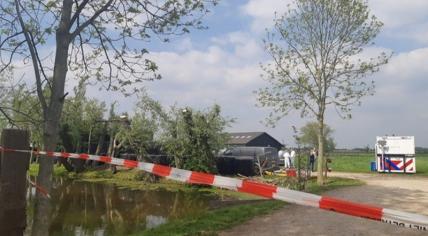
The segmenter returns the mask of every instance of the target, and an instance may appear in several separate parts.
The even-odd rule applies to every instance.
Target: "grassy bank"
[[[235,206],[219,209],[207,212],[196,218],[186,218],[169,222],[154,229],[137,233],[134,235],[145,235],[149,236],[154,235],[160,236],[179,235],[217,235],[217,232],[221,230],[227,229],[240,224],[256,216],[266,214],[278,209],[285,205],[285,202],[275,201],[263,201],[261,202],[245,205]]]
[[[269,200],[250,204],[228,207],[207,212],[197,217],[187,218],[171,221],[154,229],[144,231],[134,234],[137,235],[159,235],[163,236],[172,235],[217,235],[217,231],[225,230],[231,228],[257,216],[268,214],[283,207],[286,203],[281,201]],[[325,186],[318,186],[316,183],[316,178],[312,178],[307,185],[307,191],[313,193],[319,194],[326,191],[344,187],[363,185],[363,182],[355,179],[333,178],[329,178]]]
[[[373,153],[346,153],[348,154],[340,153],[334,153],[329,156],[332,160],[331,166],[333,171],[348,172],[370,173],[370,162],[375,160]],[[416,156],[416,165],[417,175],[428,175],[428,154],[420,154]]]
[[[345,187],[356,186],[362,185],[365,183],[361,181],[356,179],[351,179],[335,177],[329,177],[327,180],[326,184],[322,186],[317,185],[316,180],[317,182],[316,177],[312,178],[307,182],[306,191],[312,193],[317,194],[321,194],[324,192],[328,191]]]
[[[173,220],[154,229],[142,231],[134,235],[216,235],[218,231],[224,230],[240,224],[254,217],[270,213],[284,206],[285,202],[270,200],[265,200],[261,201],[249,201],[249,203],[235,205],[211,210],[200,215]],[[55,175],[74,179],[77,181],[99,182],[107,184],[114,184],[119,187],[143,190],[162,188],[172,191],[193,191],[197,188],[197,191],[202,191],[217,195],[220,199],[249,200],[262,199],[262,198],[248,194],[225,190],[212,187],[197,187],[192,186],[169,180],[160,179],[154,183],[149,183],[142,180],[148,176],[137,170],[120,170],[115,174],[108,170],[89,171],[81,174],[67,173],[64,168],[56,166],[54,170]],[[316,178],[312,178],[307,185],[307,191],[318,194],[328,190],[349,186],[362,185],[361,181],[349,179],[337,178],[330,178],[325,186],[316,186]],[[30,175],[36,175],[38,170],[38,165],[31,165],[30,170]]]

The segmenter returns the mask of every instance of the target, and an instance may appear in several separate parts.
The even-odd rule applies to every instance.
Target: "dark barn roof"
[[[246,144],[257,137],[263,134],[265,132],[241,132],[237,133],[229,133],[230,137],[228,144],[233,145],[244,145]]]
[[[274,138],[265,132],[238,132],[236,133],[229,133],[230,137],[229,141],[227,143],[228,145],[239,146],[262,146],[266,147],[270,146],[275,148],[280,149],[283,145]]]

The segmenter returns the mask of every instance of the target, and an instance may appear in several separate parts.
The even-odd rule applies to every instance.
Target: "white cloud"
[[[151,58],[157,62],[164,79],[152,85],[153,90],[168,90],[169,93],[175,95],[162,98],[173,102],[175,98],[181,104],[195,104],[205,100],[209,103],[218,102],[228,103],[230,101],[238,102],[242,99],[247,100],[252,96],[252,92],[260,81],[259,76],[261,72],[258,64],[263,55],[263,50],[260,45],[248,35],[240,32],[234,32],[222,37],[213,39],[214,44],[205,50],[191,50],[182,53],[178,52],[159,52],[151,53]]]
[[[235,131],[267,131],[279,140],[292,145],[291,125],[302,126],[309,119],[301,119],[297,111],[280,121],[275,129],[267,128],[259,122],[267,116],[268,110],[255,107],[256,100],[253,91],[266,85],[260,78],[261,70],[258,63],[270,60],[264,52],[260,34],[264,29],[273,25],[274,12],[284,12],[287,6],[292,0],[249,0],[243,5],[238,7],[241,13],[250,17],[251,31],[228,32],[215,38],[205,38],[211,45],[202,49],[196,49],[191,35],[175,43],[175,51],[160,51],[150,53],[150,57],[158,63],[163,80],[146,83],[149,93],[166,105],[177,103],[181,106],[189,105],[198,108],[206,107],[216,103],[220,104],[227,116],[239,118],[231,129]],[[425,105],[428,100],[428,87],[426,59],[428,58],[428,47],[397,54],[374,76],[376,83],[376,96],[364,98],[362,106],[354,109],[352,120],[341,120],[333,110],[328,111],[326,122],[336,130],[335,137],[340,147],[351,147],[371,145],[376,135],[390,134],[415,135],[418,146],[428,146],[428,127],[426,123],[428,112]],[[387,0],[368,0],[373,12],[383,20],[390,39],[411,39],[426,43],[427,27],[425,9],[428,9],[428,0],[395,1]],[[87,93],[103,100],[120,100],[119,111],[132,111],[134,101],[106,93],[100,93],[92,86]],[[379,41],[379,47],[368,49],[362,57],[377,55],[380,51],[390,51]],[[27,66],[26,70],[31,72],[31,68]]]
[[[387,76],[393,77],[401,80],[406,84],[410,85],[413,83],[406,83],[410,80],[418,79],[417,80],[425,78],[428,73],[428,68],[426,65],[426,60],[428,57],[428,48],[421,48],[409,52],[401,53],[396,56],[392,58],[390,62],[385,69],[384,72]]]
[[[158,62],[164,79],[149,85],[151,93],[165,104],[172,104],[176,102],[180,105],[188,105],[201,108],[217,103],[221,105],[226,115],[238,118],[238,122],[230,129],[234,131],[267,131],[280,140],[284,140],[289,144],[293,144],[291,130],[292,125],[299,127],[312,118],[300,119],[298,111],[282,119],[275,129],[267,128],[259,122],[265,119],[269,110],[255,107],[256,101],[253,91],[258,88],[266,85],[260,78],[261,70],[258,63],[265,61],[263,50],[256,40],[246,33],[242,32],[235,32],[211,40],[214,44],[205,50],[192,50],[185,52],[166,52],[152,53]],[[336,130],[335,135],[339,147],[350,147],[371,145],[376,135],[391,134],[414,135],[418,137],[426,137],[427,128],[421,126],[428,116],[428,110],[421,109],[421,104],[428,99],[428,82],[425,78],[428,71],[425,60],[428,56],[428,48],[423,48],[412,51],[396,54],[391,58],[390,63],[385,66],[374,76],[376,83],[376,92],[375,96],[364,98],[362,106],[354,109],[352,120],[341,120],[333,109],[328,110],[327,123]],[[372,57],[383,51],[389,52],[389,49],[380,47],[369,47],[362,57]],[[421,146],[428,146],[428,142],[421,138],[417,138],[417,144]]]
[[[376,83],[376,93],[373,97],[364,98],[362,106],[355,108],[352,120],[346,121],[340,120],[334,111],[329,111],[327,122],[335,128],[335,133],[339,146],[356,147],[374,143],[374,137],[377,135],[394,134],[399,135],[412,135],[416,136],[416,144],[420,146],[428,146],[427,136],[428,128],[425,124],[428,112],[425,108],[425,104],[428,99],[428,81],[425,79],[428,72],[426,65],[426,58],[428,58],[428,48],[422,48],[408,52],[400,53],[391,58],[390,63],[383,67],[379,73],[374,75]],[[356,130],[360,132],[353,132]]]
[[[369,0],[369,6],[372,13],[384,23],[383,35],[393,39],[402,39],[413,40],[419,43],[425,44],[428,43],[428,30],[426,30],[428,25],[428,14],[426,14],[428,7],[428,0],[413,0],[401,1],[397,0],[393,1],[389,0]],[[251,28],[253,32],[258,34],[263,33],[266,28],[272,28],[274,21],[275,13],[282,15],[288,9],[288,5],[293,3],[293,0],[249,0],[246,4],[241,7],[241,13],[251,17]]]
[[[395,28],[409,25],[423,21],[427,21],[428,17],[426,13],[428,8],[428,1],[424,0],[390,1],[392,0],[369,0],[369,6],[373,14],[383,21],[386,27],[391,28]],[[277,12],[281,14],[285,12],[288,5],[293,3],[293,0],[249,0],[241,9],[243,13],[254,18],[252,24],[254,29],[257,31],[263,30],[263,29],[272,25],[272,21],[274,18],[274,13]]]
[[[426,13],[428,9],[428,1],[424,0],[391,1],[389,0],[369,0],[369,6],[371,9],[373,14],[377,16],[384,24],[383,35],[390,39],[407,41],[408,46],[413,44],[411,43],[418,43],[422,45],[428,45],[428,16]]]
[[[407,26],[397,30],[388,32],[388,36],[394,39],[397,39],[402,40],[408,45],[414,45],[413,41],[421,45],[428,45],[428,20],[424,22],[422,22],[416,23],[412,25]]]
[[[187,37],[179,41],[178,45],[176,46],[176,50],[179,51],[183,52],[186,51],[191,50],[193,48],[193,44],[191,38],[189,37]]]
[[[428,9],[428,1],[424,0],[412,0],[402,1],[380,0],[369,0],[369,6],[371,7],[373,14],[377,16],[380,20],[384,22],[386,28],[397,28],[414,24],[423,21],[427,21],[428,17],[426,13]]]
[[[276,13],[280,15],[286,11],[288,5],[292,3],[292,0],[249,0],[241,9],[242,13],[246,15],[250,16],[254,19],[251,24],[251,28],[254,32],[259,33],[264,31],[264,29],[272,27],[274,23],[273,22]]]
[[[260,79],[261,70],[258,63],[267,61],[260,41],[263,30],[273,24],[274,12],[284,12],[290,0],[249,0],[240,9],[242,14],[250,16],[251,32],[232,32],[226,35],[210,39],[212,45],[204,50],[189,49],[188,51],[151,53],[158,63],[164,80],[150,84],[150,92],[165,104],[172,104],[177,101],[180,105],[189,105],[201,108],[208,106],[215,102],[222,106],[227,116],[238,118],[238,122],[230,129],[236,131],[267,131],[279,140],[292,144],[291,125],[301,126],[309,119],[300,119],[298,112],[283,118],[275,129],[266,128],[259,122],[267,116],[267,109],[256,108],[253,91],[266,84]],[[428,48],[420,48],[412,51],[399,53],[392,57],[389,64],[383,67],[374,77],[376,82],[376,94],[371,97],[363,98],[363,106],[354,108],[352,120],[341,120],[332,108],[327,113],[327,123],[336,130],[335,137],[340,147],[352,147],[372,145],[376,135],[390,134],[415,135],[418,146],[428,146],[428,127],[425,123],[428,116],[428,111],[424,105],[428,98],[428,86],[426,60],[428,56]],[[379,0],[368,0],[374,14],[384,21],[389,38],[408,37],[416,40],[416,36],[404,36],[403,30],[407,30],[422,39],[425,12],[428,7],[428,1],[423,0],[401,1]],[[362,57],[369,57],[375,55],[382,51],[391,51],[380,43],[378,47],[369,48]],[[409,30],[410,25],[414,25],[414,30]]]

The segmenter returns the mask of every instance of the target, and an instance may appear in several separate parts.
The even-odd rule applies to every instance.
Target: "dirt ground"
[[[428,235],[428,232],[423,232],[412,229],[403,228],[379,222],[323,210],[291,204],[287,204],[284,208],[269,215],[257,217],[245,223],[226,231],[220,233],[221,236],[244,235],[248,236],[253,235],[365,235],[407,235]],[[369,174],[341,173],[331,173],[331,176],[336,176],[360,179],[366,182],[366,185],[353,187],[349,187],[327,192],[323,195],[331,196],[362,203],[368,203],[386,208],[428,215],[428,177],[422,177],[407,175]]]

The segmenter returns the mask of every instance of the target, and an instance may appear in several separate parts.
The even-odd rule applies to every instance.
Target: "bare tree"
[[[201,19],[207,12],[207,4],[216,4],[217,0],[68,0],[1,0],[0,5],[0,73],[15,65],[23,62],[32,66],[34,74],[34,85],[29,87],[29,91],[36,91],[43,115],[43,141],[45,150],[55,150],[59,125],[65,96],[65,87],[72,76],[87,79],[92,83],[96,83],[107,90],[118,91],[128,94],[136,92],[140,89],[138,83],[148,80],[159,79],[156,64],[145,57],[148,51],[142,46],[154,36],[166,41],[170,36],[189,32],[189,28],[202,28]],[[49,158],[41,158],[38,178],[39,184],[50,190],[53,160]],[[34,217],[41,222],[47,222],[50,213]],[[71,77],[69,71],[73,72]]]
[[[366,58],[361,54],[367,46],[372,45],[383,24],[374,16],[370,14],[366,1],[360,0],[295,0],[293,6],[289,8],[288,12],[275,20],[274,28],[264,41],[266,49],[273,61],[261,67],[265,70],[264,78],[269,82],[268,87],[260,89],[257,94],[259,103],[263,106],[274,108],[268,119],[273,125],[292,110],[299,110],[302,117],[309,115],[315,117],[318,123],[318,140],[319,154],[318,169],[322,170],[324,160],[324,130],[325,111],[328,106],[334,106],[342,118],[350,117],[352,105],[359,105],[362,97],[374,93],[374,81],[364,79],[369,75],[379,70],[380,66],[386,64],[390,56],[383,52],[373,57]],[[318,171],[318,183],[323,185],[324,181],[322,171]]]

